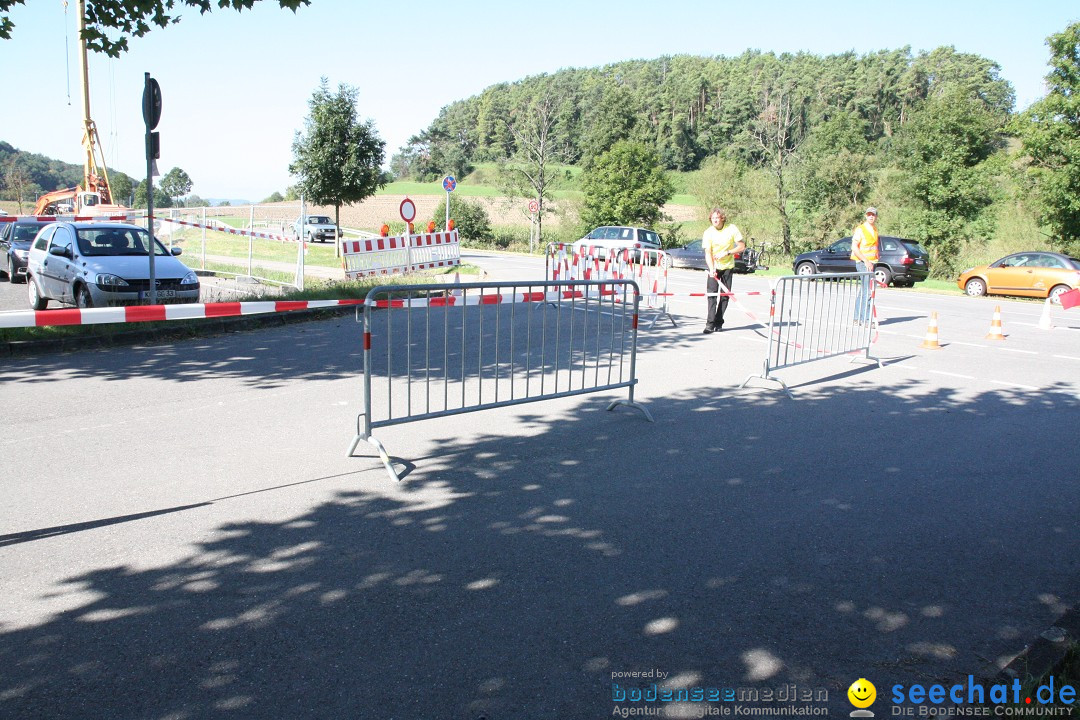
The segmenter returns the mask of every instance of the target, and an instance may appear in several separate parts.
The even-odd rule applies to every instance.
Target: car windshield
[[[331,219],[327,216],[309,216],[308,221],[311,224],[331,224]]]
[[[12,238],[12,242],[31,242],[43,225],[36,224],[34,225],[16,225],[13,230],[14,237]]]
[[[143,228],[78,228],[76,232],[80,254],[87,257],[100,256],[146,256],[149,242],[149,234]],[[162,244],[156,241],[155,256],[164,256],[169,254]]]
[[[915,241],[903,240],[903,244],[912,251],[918,254],[926,255],[928,254],[921,244]]]

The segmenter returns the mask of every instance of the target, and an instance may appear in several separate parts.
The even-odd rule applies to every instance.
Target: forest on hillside
[[[533,164],[541,151],[549,161],[589,168],[621,141],[644,145],[666,170],[687,173],[697,181],[687,189],[703,203],[743,208],[753,186],[768,185],[765,213],[787,251],[849,231],[865,204],[881,205],[892,231],[927,242],[944,271],[952,266],[962,243],[984,241],[993,236],[1005,206],[1029,219],[1034,234],[1049,215],[1029,194],[1035,184],[1020,150],[1013,91],[994,60],[944,47],[916,54],[907,47],[858,55],[852,52],[827,56],[749,51],[737,57],[679,56],[621,62],[599,68],[571,69],[488,87],[480,94],[451,104],[392,158],[391,169],[400,178],[429,180],[450,172],[462,178],[479,163]],[[1063,32],[1075,47],[1080,25]],[[1075,237],[1050,238],[1067,248]]]

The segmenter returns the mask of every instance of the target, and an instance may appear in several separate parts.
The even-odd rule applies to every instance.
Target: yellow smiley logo
[[[848,698],[852,705],[857,708],[866,708],[873,704],[876,698],[876,689],[874,685],[864,678],[860,678],[851,685],[848,690]]]

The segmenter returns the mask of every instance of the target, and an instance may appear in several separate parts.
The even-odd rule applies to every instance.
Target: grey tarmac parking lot
[[[880,335],[872,350],[885,366],[837,358],[781,371],[796,399],[765,386],[737,387],[762,367],[766,330],[733,305],[723,334],[701,335],[704,298],[673,298],[674,326],[643,311],[636,396],[657,422],[626,408],[605,412],[615,393],[565,398],[382,429],[377,432],[406,478],[394,484],[367,445],[346,457],[361,405],[361,329],[351,316],[190,340],[8,358],[0,371],[5,427],[0,448],[0,718],[599,718],[613,716],[613,683],[659,669],[670,687],[823,688],[829,715],[848,716],[847,686],[864,677],[878,688],[877,717],[887,716],[890,686],[989,678],[1078,599],[1077,433],[1080,410],[1080,309],[1054,312],[1054,330],[1039,329],[1040,304],[885,290],[879,295]],[[536,277],[540,261],[505,255],[469,254],[497,280]],[[673,292],[702,292],[703,273],[674,271]],[[932,311],[939,312],[940,351],[920,349]],[[986,341],[995,305],[1001,305],[1005,342]],[[766,296],[739,298],[756,319],[768,317]],[[765,278],[737,277],[735,292],[768,290]],[[665,705],[666,717],[692,717],[698,706]]]

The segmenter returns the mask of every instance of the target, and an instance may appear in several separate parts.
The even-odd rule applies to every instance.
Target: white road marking
[[[966,379],[970,380],[977,379],[973,376],[960,374],[943,371],[933,370],[928,371],[932,374],[936,374],[948,376],[962,379]]]
[[[1023,350],[1011,348],[1002,348],[1003,351],[1013,352],[1017,353],[1030,354],[1034,355],[1039,353],[1033,351],[1027,350]]]
[[[1041,390],[1041,388],[1034,386],[1017,383],[1006,382],[1002,381],[994,380],[990,380],[991,383],[1009,387],[1014,387],[1029,390],[1036,391]]]

